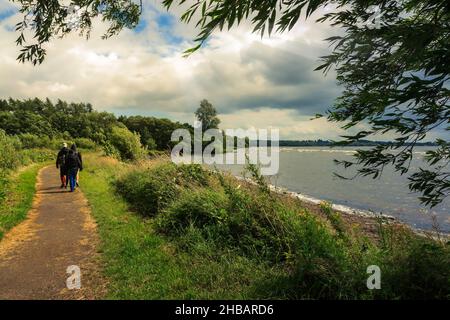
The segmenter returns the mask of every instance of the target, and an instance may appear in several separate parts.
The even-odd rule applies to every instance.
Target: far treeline
[[[280,140],[279,145],[281,147],[305,147],[309,146],[328,147],[332,147],[337,145],[336,142],[329,140],[323,140],[320,139],[316,140]],[[345,146],[361,147],[366,146],[376,146],[381,145],[385,146],[394,144],[390,141],[380,141],[362,140],[358,140],[360,141],[355,141],[349,144],[345,144]],[[418,142],[415,146],[437,146],[436,142]],[[270,145],[270,142],[267,144]]]
[[[4,130],[6,134],[20,137],[25,148],[54,148],[53,143],[60,144],[60,140],[76,141],[85,146],[99,145],[108,147],[115,134],[129,136],[133,133],[138,135],[139,142],[148,150],[166,151],[172,148],[174,144],[171,140],[172,131],[183,128],[193,132],[193,127],[187,123],[174,122],[168,119],[142,116],[121,116],[117,117],[112,113],[96,111],[90,103],[70,103],[60,100],[55,103],[48,99],[44,101],[37,98],[25,100],[10,99],[6,100],[0,100],[0,129]],[[215,110],[209,102],[204,99],[196,114],[197,118],[201,120],[204,128],[217,128],[220,121]],[[336,145],[334,141],[317,139],[319,140],[280,140],[279,145],[283,147],[318,146],[330,147]],[[367,146],[388,145],[393,143],[388,141],[380,141],[360,140],[353,142],[347,146]],[[435,146],[435,142],[418,142],[417,145],[424,146]],[[214,119],[215,123],[209,123],[203,118]],[[266,141],[265,145],[270,145],[270,141]],[[131,132],[123,132],[124,128]]]
[[[171,148],[171,133],[178,128],[194,129],[188,124],[184,124],[166,119],[160,119],[152,117],[134,116],[128,117],[124,116],[116,117],[113,113],[95,111],[90,103],[70,103],[59,100],[55,103],[48,99],[42,100],[36,98],[27,100],[0,100],[0,129],[4,130],[7,134],[22,137],[21,141],[31,144],[47,143],[47,145],[30,145],[29,148],[44,147],[51,147],[45,137],[49,138],[50,142],[61,139],[70,141],[84,139],[88,139],[98,145],[104,146],[110,144],[115,137],[135,135],[139,138],[142,145],[148,149],[165,151]],[[32,136],[41,138],[34,141]]]

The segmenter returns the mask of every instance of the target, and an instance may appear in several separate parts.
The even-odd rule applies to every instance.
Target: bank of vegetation
[[[320,214],[299,202],[271,192],[257,168],[252,166],[247,168],[258,185],[248,184],[224,173],[213,172],[198,165],[174,165],[168,158],[160,157],[134,164],[125,164],[98,155],[92,157],[93,166],[88,173],[90,182],[85,188],[104,240],[108,276],[112,279],[110,295],[115,298],[164,298],[325,299],[445,299],[450,297],[450,245],[447,241],[418,236],[406,227],[380,220],[375,234],[367,234],[359,224],[349,224],[326,204],[321,205]],[[381,289],[368,290],[367,286],[368,268],[371,264],[381,268]],[[99,184],[104,186],[99,195],[95,190]]]
[[[4,131],[0,129],[0,240],[6,232],[24,219],[28,210],[30,209],[35,190],[36,176],[41,164],[55,157],[49,149],[39,148],[29,149],[24,147],[20,138],[6,135]]]
[[[121,136],[134,137],[145,150],[166,151],[172,147],[171,134],[176,128],[185,128],[189,130],[193,130],[189,124],[183,124],[165,119],[160,119],[152,117],[134,116],[129,117],[123,116],[117,117],[112,113],[96,111],[90,103],[70,103],[60,100],[54,102],[48,99],[44,100],[36,99],[18,100],[14,99],[0,100],[0,127],[9,135],[19,135],[28,134],[39,137],[42,144],[51,145],[51,141],[70,140],[75,140],[84,144],[95,144],[102,147],[107,147],[112,152],[118,153],[127,161],[130,154],[120,154],[125,143],[136,143],[130,139],[120,139]]]

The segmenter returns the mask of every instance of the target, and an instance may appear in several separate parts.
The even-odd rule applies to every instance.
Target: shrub
[[[105,156],[111,157],[117,159],[117,160],[121,160],[120,152],[108,141],[106,141],[103,145],[103,151]]]
[[[99,145],[103,145],[107,143],[107,139],[106,135],[102,132],[96,132],[91,135],[91,139],[97,144]]]
[[[193,192],[185,192],[166,210],[162,214],[158,216],[157,224],[159,230],[165,233],[175,235],[182,235],[188,227],[194,227],[201,229],[208,226],[221,225],[226,225],[228,216],[227,211],[227,201],[226,196],[222,193],[209,190],[200,189]]]
[[[82,149],[91,150],[95,150],[97,146],[95,142],[90,139],[86,138],[76,138],[74,141],[77,147]]]
[[[128,130],[128,129],[120,127],[114,127],[111,132],[109,139],[110,146],[108,151],[119,154],[121,160],[131,160],[131,161],[140,159],[144,156],[145,152],[141,144],[139,135]]]
[[[20,153],[19,155],[20,142],[16,139],[9,136],[4,131],[0,129],[0,170],[9,170],[17,168],[20,164]]]
[[[160,158],[168,155],[166,151],[152,150],[148,150],[148,155],[149,159],[151,159]]]
[[[183,165],[178,166],[172,163],[167,163],[148,169],[138,169],[124,176],[116,181],[116,187],[118,191],[132,206],[137,211],[145,216],[153,216],[160,212],[182,192],[182,187],[191,186],[202,186],[208,183],[207,173],[200,166],[196,165],[189,166]]]
[[[415,235],[408,230],[402,227],[388,226],[382,226],[382,238],[380,247],[377,248],[378,264],[382,271],[382,289],[375,293],[375,298],[393,298],[391,297],[406,299],[450,299],[450,243],[441,242]]]
[[[0,129],[0,205],[7,195],[9,183],[8,177],[10,173],[21,165],[27,165],[36,162],[41,162],[54,159],[55,155],[54,151],[46,149],[22,149],[23,144],[26,147],[36,143],[38,146],[43,144],[47,145],[47,142],[50,141],[48,137],[41,138],[33,135],[22,135],[20,138],[16,136],[7,136],[4,131]],[[20,140],[23,138],[23,142]]]
[[[208,241],[215,241],[221,246],[238,249],[245,255],[274,263],[285,261],[294,260],[301,256],[304,262],[309,262],[320,256],[324,258],[336,257],[336,253],[328,250],[335,250],[337,240],[331,231],[317,218],[305,212],[301,214],[297,210],[287,207],[264,191],[258,191],[237,187],[225,181],[222,176],[218,175],[224,189],[201,188],[195,191],[185,190],[176,200],[171,202],[157,218],[157,227],[160,232],[174,236],[183,236],[189,229],[198,228]],[[197,181],[202,180],[197,177]]]
[[[48,136],[44,136],[40,137],[36,135],[32,134],[25,133],[18,136],[22,143],[23,148],[26,149],[38,148],[43,147],[47,147],[50,143],[50,139]]]
[[[23,165],[27,165],[33,163],[38,163],[53,160],[57,159],[56,158],[56,154],[54,150],[46,149],[26,149],[21,152],[21,164]]]
[[[5,198],[7,193],[7,189],[9,184],[9,180],[7,178],[7,173],[5,170],[1,169],[0,170],[0,205]]]
[[[162,174],[156,174],[151,171],[136,171],[127,175],[126,178],[117,181],[116,186],[118,191],[131,205],[136,211],[145,216],[152,216],[157,214],[169,202],[176,196],[177,192],[175,184],[170,181],[170,179]]]
[[[47,136],[40,136],[26,133],[24,134],[17,135],[20,140],[24,149],[32,149],[43,148],[56,150],[60,148],[64,139],[61,139],[61,141],[57,140],[59,139],[53,139]]]
[[[146,147],[147,145],[148,150],[156,150],[158,146],[157,145],[155,141],[151,136],[150,138],[148,138],[146,142]]]

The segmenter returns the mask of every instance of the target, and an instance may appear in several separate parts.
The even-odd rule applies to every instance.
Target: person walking
[[[76,190],[77,184],[77,178],[78,172],[83,170],[83,165],[81,153],[78,152],[75,144],[73,144],[68,152],[67,159],[66,163],[68,172],[70,187],[70,191],[73,192]]]
[[[56,163],[56,168],[60,170],[61,189],[62,188],[67,188],[68,180],[68,175],[66,163],[67,157],[69,150],[67,147],[67,143],[64,142],[63,145],[62,149],[58,152]]]

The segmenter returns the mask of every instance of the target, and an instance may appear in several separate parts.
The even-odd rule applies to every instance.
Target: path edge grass
[[[34,198],[36,193],[36,187],[40,170],[49,165],[49,162],[37,163],[21,168],[9,176],[9,191],[5,200],[0,205],[0,242],[6,233],[26,219],[29,211],[32,207]]]

